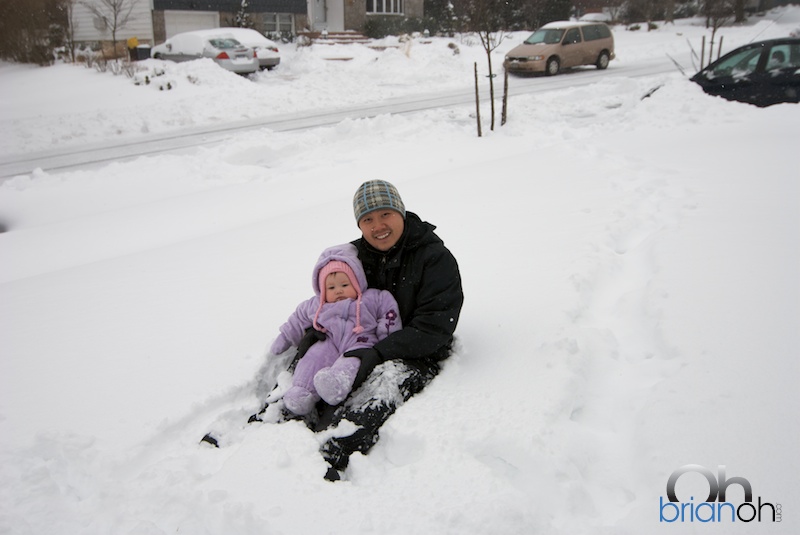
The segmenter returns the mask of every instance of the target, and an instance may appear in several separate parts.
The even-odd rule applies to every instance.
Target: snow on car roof
[[[586,26],[599,24],[603,24],[603,22],[595,21],[555,21],[548,23],[541,27],[545,29],[556,28],[564,28],[570,26],[572,27],[577,26]]]

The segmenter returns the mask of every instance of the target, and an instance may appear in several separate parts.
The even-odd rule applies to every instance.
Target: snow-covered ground
[[[396,534],[797,533],[800,378],[800,192],[797,147],[800,105],[759,108],[709,97],[677,72],[650,78],[613,77],[589,86],[511,98],[508,124],[478,139],[471,107],[345,121],[332,127],[292,132],[248,131],[215,146],[73,172],[35,172],[0,183],[0,339],[0,534]],[[295,304],[311,295],[309,273],[322,248],[358,237],[351,209],[351,195],[363,179],[385,178],[397,184],[408,208],[432,222],[460,262],[466,296],[456,351],[435,383],[392,416],[371,454],[353,458],[346,483],[326,483],[317,437],[297,422],[237,429],[221,450],[197,444],[220,414],[248,414],[259,407],[254,387],[268,347]],[[282,45],[282,66],[248,81],[203,62],[166,67],[175,89],[165,91],[80,67],[0,65],[0,150],[4,156],[130,138],[198,126],[471,86],[473,61],[485,68],[478,42],[457,38],[386,49]],[[662,505],[670,473],[689,463],[749,480],[755,501],[781,504],[782,523],[773,523],[767,507],[760,522],[679,520]],[[689,42],[698,50],[704,29],[687,21],[651,32],[615,30],[618,57],[607,72],[670,54],[692,73]],[[800,8],[790,6],[744,26],[722,30],[726,51],[748,41],[786,35],[800,26]],[[691,472],[677,481],[678,498],[697,508],[709,491],[703,475]],[[744,499],[741,485],[731,484],[726,499],[737,505]],[[495,63],[524,36],[517,33],[500,47]]]

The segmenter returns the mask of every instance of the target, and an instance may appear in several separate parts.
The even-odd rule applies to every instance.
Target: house
[[[111,50],[111,43],[114,37],[124,51],[126,40],[135,37],[142,43],[153,43],[152,0],[88,0],[75,2],[71,21],[75,43],[92,46],[96,44],[103,44],[106,49]],[[119,15],[114,19],[113,10],[109,5],[118,7]],[[89,9],[89,5],[93,6],[95,10]]]
[[[330,32],[353,31],[362,32],[365,24],[369,17],[376,16],[387,17],[422,18],[424,11],[424,0],[308,0],[309,30],[314,31],[326,30]]]
[[[241,7],[241,0],[139,0],[152,3],[152,15],[153,35],[156,43],[160,43],[175,34],[192,30],[231,26],[235,25],[236,16]],[[264,33],[274,33],[281,32],[293,34],[307,27],[307,7],[306,0],[247,0],[246,11],[254,28]]]
[[[76,42],[86,44],[102,43],[109,51],[114,33],[118,44],[118,51],[123,50],[127,41],[134,38],[142,45],[151,45],[161,43],[173,35],[190,30],[232,26],[241,7],[242,0],[80,0],[74,5],[73,22]],[[294,34],[301,31],[362,31],[369,17],[389,17],[422,18],[424,0],[247,0],[246,11],[254,28],[266,34],[280,32]],[[111,6],[117,6],[126,17],[114,17]]]
[[[82,0],[75,3],[73,13],[74,38],[77,44],[91,45],[101,44],[110,51],[114,36],[118,44],[118,51],[123,50],[128,39],[134,38],[141,44],[153,45],[164,41],[175,34],[191,30],[233,26],[242,0]],[[308,8],[306,0],[247,0],[247,13],[254,27],[264,33],[295,33],[308,27]],[[119,14],[115,18],[113,6]]]

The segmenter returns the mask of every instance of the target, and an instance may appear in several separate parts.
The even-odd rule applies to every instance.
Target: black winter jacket
[[[397,244],[385,253],[372,248],[363,237],[352,242],[358,248],[358,256],[364,267],[369,287],[390,291],[398,302],[403,328],[379,342],[374,346],[384,360],[401,358],[415,359],[431,357],[440,360],[448,357],[463,302],[463,296],[460,274],[456,260],[440,238],[434,232],[435,226],[422,220],[413,212],[406,212],[404,232]]]

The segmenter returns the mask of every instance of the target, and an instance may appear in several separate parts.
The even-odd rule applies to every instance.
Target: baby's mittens
[[[281,332],[272,345],[270,351],[273,355],[278,355],[284,352],[290,348],[291,344]]]

